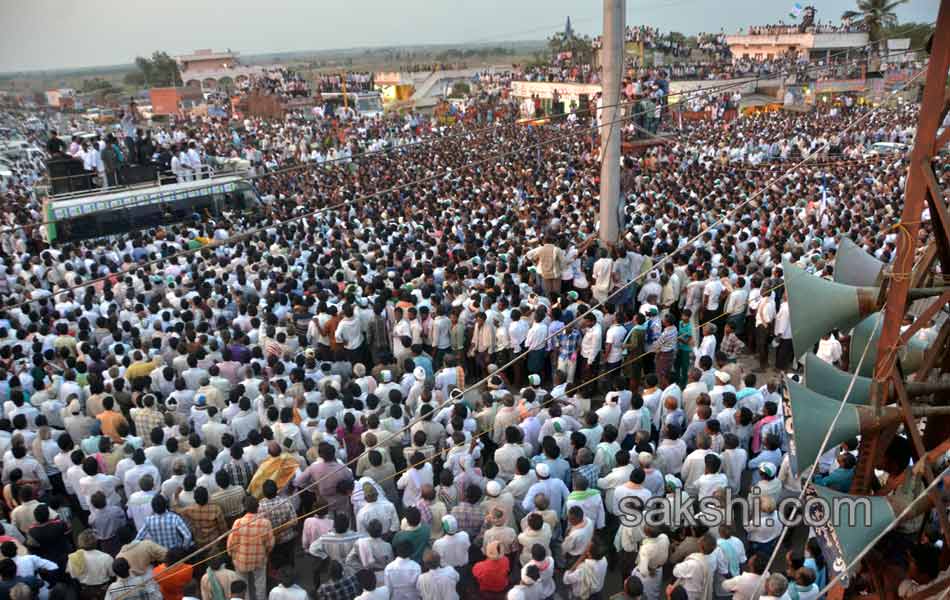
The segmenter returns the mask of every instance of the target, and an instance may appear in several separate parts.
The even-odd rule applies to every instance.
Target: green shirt
[[[412,545],[413,551],[411,558],[416,562],[421,564],[423,554],[429,543],[431,530],[429,525],[425,524],[421,524],[414,529],[406,530],[402,530],[396,533],[392,541],[392,546],[395,548],[401,541],[408,541]]]
[[[691,322],[682,323],[681,321],[678,328],[678,338],[686,338],[691,339],[693,335]],[[684,352],[688,352],[692,350],[692,346],[688,343],[683,343],[681,339],[678,344],[678,349]]]

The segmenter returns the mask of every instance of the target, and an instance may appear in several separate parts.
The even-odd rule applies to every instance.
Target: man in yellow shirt
[[[136,351],[133,355],[133,362],[126,371],[125,378],[130,382],[142,377],[148,377],[153,370],[161,366],[162,362],[160,355],[152,360],[146,362],[141,351]]]

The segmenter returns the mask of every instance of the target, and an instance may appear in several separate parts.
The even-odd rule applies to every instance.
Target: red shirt
[[[472,570],[472,574],[478,582],[481,591],[490,592],[502,592],[506,590],[508,586],[509,572],[509,559],[505,556],[495,560],[484,560],[475,564]]]

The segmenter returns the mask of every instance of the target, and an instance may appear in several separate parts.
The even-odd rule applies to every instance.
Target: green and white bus
[[[116,235],[138,230],[220,215],[224,211],[241,211],[251,209],[260,202],[258,195],[250,180],[240,175],[226,175],[218,177],[149,187],[136,187],[124,189],[87,191],[77,195],[48,197],[43,200],[46,239],[50,243],[61,243]]]

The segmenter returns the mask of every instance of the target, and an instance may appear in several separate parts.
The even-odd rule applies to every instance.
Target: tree
[[[588,36],[565,36],[563,32],[555,32],[548,40],[547,46],[551,53],[555,57],[562,52],[572,52],[572,61],[576,64],[588,63],[592,61],[594,53],[592,39]]]
[[[910,22],[906,23],[887,27],[884,31],[884,35],[885,39],[901,38],[910,38],[910,48],[913,49],[923,48],[936,27],[933,23],[920,23]]]
[[[135,64],[142,75],[145,85],[152,87],[166,87],[181,86],[182,82],[181,75],[176,61],[165,52],[155,51],[151,58],[140,57],[136,57]]]
[[[146,80],[144,74],[139,70],[129,71],[124,77],[123,80],[125,84],[136,87],[145,85]]]
[[[84,79],[82,83],[82,92],[87,93],[99,93],[107,95],[119,91],[108,81],[98,77],[88,79]]]
[[[462,82],[456,82],[453,86],[449,95],[450,97],[457,98],[462,98],[467,97],[470,93],[471,89],[468,83]]]
[[[867,27],[870,42],[881,42],[884,38],[884,30],[897,24],[897,17],[894,11],[896,7],[907,2],[909,0],[857,0],[857,10],[847,10],[842,15],[842,19],[855,23],[862,23]]]

